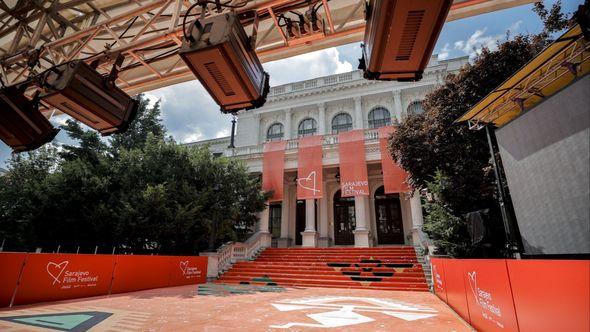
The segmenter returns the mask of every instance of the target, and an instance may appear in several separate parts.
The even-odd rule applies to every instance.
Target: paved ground
[[[473,331],[470,327],[433,294],[426,292],[417,292],[308,288],[294,288],[239,286],[208,284],[199,286],[185,286],[137,292],[119,295],[12,308],[0,311],[0,331],[131,331],[323,331]]]

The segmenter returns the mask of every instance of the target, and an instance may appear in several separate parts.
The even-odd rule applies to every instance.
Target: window
[[[423,109],[422,101],[414,101],[408,106],[407,113],[410,114],[420,114],[424,112],[424,107]]]
[[[335,116],[332,120],[332,133],[335,134],[342,132],[346,132],[352,130],[352,118],[349,114],[345,113],[340,113]]]
[[[370,111],[368,116],[369,126],[372,129],[381,127],[391,125],[391,120],[390,113],[386,108],[382,107],[377,107]]]
[[[311,136],[317,133],[317,125],[315,120],[311,118],[307,118],[303,120],[299,123],[298,130],[298,137]]]
[[[283,125],[280,123],[274,123],[268,128],[267,133],[267,141],[279,141],[283,139],[284,133]]]

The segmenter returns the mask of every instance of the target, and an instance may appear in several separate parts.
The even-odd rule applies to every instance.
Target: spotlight
[[[28,100],[20,89],[13,87],[5,87],[0,89],[0,139],[17,152],[32,150],[37,148],[53,139],[59,130],[54,128],[51,124],[41,113],[36,106],[36,102],[32,102]]]
[[[264,70],[242,26],[235,13],[225,13],[198,20],[192,25],[188,39],[184,41],[179,53],[183,60],[225,113],[260,107],[265,103],[269,87],[269,76]]]
[[[364,70],[365,79],[380,80],[415,81],[422,79],[423,71],[428,62],[453,0],[415,0],[411,1],[393,0],[370,0],[365,10],[366,20],[366,26],[364,38],[363,55],[359,68]]]
[[[42,80],[42,85],[46,92],[40,96],[45,102],[105,135],[124,132],[135,117],[137,112],[138,103],[114,84],[114,79],[117,65],[108,77],[103,76],[92,67],[81,60],[77,60],[54,67],[46,73]],[[118,58],[117,62],[122,63],[122,58]]]

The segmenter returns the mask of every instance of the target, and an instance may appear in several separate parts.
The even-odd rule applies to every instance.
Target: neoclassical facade
[[[318,247],[339,246],[371,246],[401,244],[413,245],[420,242],[419,233],[422,223],[422,208],[419,196],[411,193],[384,194],[380,151],[377,129],[401,120],[408,113],[423,111],[421,103],[426,94],[434,90],[447,74],[454,72],[469,61],[467,57],[438,61],[435,55],[431,60],[421,81],[408,83],[370,81],[363,79],[361,70],[272,87],[265,105],[261,108],[238,114],[234,149],[228,148],[230,137],[191,143],[190,145],[208,144],[213,153],[243,159],[252,173],[263,173],[263,146],[266,141],[286,140],[283,202],[271,203],[260,217],[259,230],[272,234],[272,244],[279,247],[298,246]],[[370,196],[342,197],[340,192],[338,141],[338,133],[362,128],[365,133],[365,151],[358,151],[365,154],[368,172]],[[298,200],[296,193],[298,154],[297,143],[299,137],[322,134],[323,199]]]

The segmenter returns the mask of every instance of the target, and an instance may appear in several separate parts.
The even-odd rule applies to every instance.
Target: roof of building
[[[498,127],[505,125],[523,112],[532,108],[545,99],[551,96],[569,85],[578,78],[587,74],[590,70],[590,42],[584,38],[581,27],[577,25],[570,29],[546,48],[509,78],[458,119],[457,122],[468,121],[471,128],[477,129],[486,124],[493,124]]]

